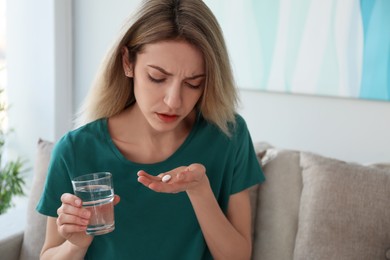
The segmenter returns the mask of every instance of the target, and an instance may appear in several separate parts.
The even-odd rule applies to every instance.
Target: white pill
[[[171,175],[164,175],[162,178],[162,182],[166,183],[167,182],[171,179]]]

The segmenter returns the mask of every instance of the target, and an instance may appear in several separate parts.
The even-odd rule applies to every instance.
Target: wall
[[[22,157],[26,162],[26,167],[31,171],[34,162],[37,139],[42,138],[54,141],[71,128],[72,102],[72,92],[71,13],[71,0],[39,0],[35,1],[13,0],[7,2],[7,51],[6,49],[8,83],[6,87],[6,91],[10,108],[8,112],[9,126],[15,130],[9,137],[7,145],[7,153],[9,157]]]
[[[74,96],[74,103],[73,110],[76,112],[87,93],[90,86],[97,72],[101,61],[106,53],[113,43],[117,34],[121,29],[123,24],[126,20],[131,12],[135,10],[138,5],[141,1],[137,0],[128,1],[124,0],[116,0],[114,5],[112,1],[97,0],[84,0],[82,1],[73,1],[73,23],[74,63]]]
[[[240,110],[247,122],[254,141],[266,141],[278,147],[310,151],[345,160],[363,163],[378,162],[390,162],[390,103],[369,101],[365,100],[343,99],[312,96],[291,95],[249,91],[243,90],[241,94],[242,106]]]
[[[53,13],[53,3],[49,0],[37,2],[17,0],[7,1],[7,48],[6,52],[8,79],[8,85],[6,89],[8,96],[8,101],[12,107],[9,110],[9,124],[15,131],[11,134],[8,145],[10,156],[21,156],[29,161],[28,166],[32,167],[32,161],[30,160],[34,155],[34,148],[39,135],[52,139],[54,136],[53,132],[54,128],[54,102],[52,102],[54,95],[54,89],[51,87],[54,81],[53,56],[54,50],[53,46],[49,40],[53,35],[53,25],[52,21]]]

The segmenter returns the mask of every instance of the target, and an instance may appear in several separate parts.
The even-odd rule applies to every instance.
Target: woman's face
[[[152,128],[158,131],[168,131],[176,128],[189,114],[193,110],[203,93],[206,75],[205,74],[204,62],[202,53],[192,45],[184,41],[164,41],[145,45],[142,51],[137,54],[135,65],[124,62],[124,68],[132,70],[131,76],[134,78],[134,93],[136,101],[135,105],[139,107],[140,110]]]

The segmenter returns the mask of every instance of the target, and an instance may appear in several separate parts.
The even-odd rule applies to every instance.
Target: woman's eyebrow
[[[169,75],[167,76],[172,76],[173,74],[168,72],[162,68],[158,66],[152,65],[148,65],[148,66],[157,70],[164,74]]]
[[[207,75],[203,74],[198,74],[200,75],[196,75],[189,77],[187,77],[186,80],[191,80],[196,79],[201,77],[205,77]]]
[[[169,76],[173,76],[173,74],[168,72],[162,68],[158,66],[154,65],[146,65],[148,66],[159,71],[164,74]],[[204,74],[198,74],[200,75],[196,75],[189,77],[184,78],[187,80],[191,80],[207,76]]]

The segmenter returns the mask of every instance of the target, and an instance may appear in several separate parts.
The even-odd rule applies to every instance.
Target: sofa
[[[266,143],[256,143],[255,148],[267,181],[250,189],[252,209],[253,259],[269,260],[310,259],[363,260],[390,259],[390,164],[361,165],[322,156],[314,153],[276,148]],[[35,211],[35,207],[42,191],[53,143],[39,139],[37,149],[37,155],[34,168],[34,176],[27,213],[27,226],[24,232],[13,235],[0,241],[0,259],[15,260],[38,259],[43,242],[46,226],[46,218]]]

